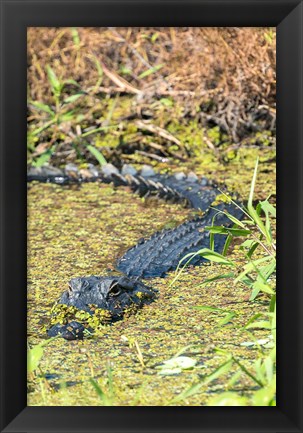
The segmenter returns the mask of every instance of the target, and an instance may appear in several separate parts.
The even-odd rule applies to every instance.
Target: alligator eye
[[[112,287],[109,293],[110,296],[118,296],[121,292],[121,288],[117,285],[116,285]]]

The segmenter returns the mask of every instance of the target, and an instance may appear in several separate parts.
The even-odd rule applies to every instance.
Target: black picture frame
[[[1,7],[1,182],[1,379],[1,431],[6,433],[21,432],[188,432],[302,432],[302,426],[302,251],[302,206],[300,202],[302,183],[302,19],[302,0],[166,0],[158,1],[128,0],[120,1],[69,0],[59,1],[1,0]],[[278,379],[277,407],[75,407],[26,407],[26,146],[26,28],[32,26],[110,26],[277,26],[277,50],[278,92],[277,96],[278,202]]]

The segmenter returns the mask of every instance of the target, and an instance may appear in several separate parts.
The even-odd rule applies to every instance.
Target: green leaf
[[[47,68],[47,73],[49,81],[51,85],[53,93],[57,95],[60,95],[61,91],[61,84],[52,68],[48,65],[47,64],[46,70]]]
[[[159,33],[157,32],[155,33],[151,36],[151,42],[154,43],[155,43],[159,36]]]
[[[257,319],[263,315],[260,313],[256,313],[258,314],[253,315],[249,320],[244,327],[245,328],[250,324],[254,322]]]
[[[71,84],[80,88],[81,87],[75,80],[71,79],[66,79],[68,80],[64,80],[63,84],[65,85],[66,84]],[[83,93],[85,93],[84,91]]]
[[[132,74],[132,70],[123,65],[122,65],[119,70],[119,72],[125,75],[130,75]]]
[[[258,242],[255,242],[249,250],[247,254],[247,256],[250,260],[254,252],[257,248],[259,244]]]
[[[63,103],[66,104],[74,102],[79,99],[79,98],[83,96],[83,93],[77,93],[79,94],[74,94],[64,99]]]
[[[247,239],[249,240],[245,240],[241,245],[241,247],[247,248],[251,248],[256,242],[255,240]]]
[[[75,114],[74,110],[69,110],[68,112],[64,113],[59,116],[59,123],[68,121],[73,120],[74,120]]]
[[[30,134],[33,136],[37,136],[38,135],[45,130],[49,128],[52,124],[56,123],[56,118],[53,118],[53,119],[47,122],[42,126],[31,131],[30,130]]]
[[[236,317],[236,313],[232,312],[229,313],[222,319],[218,322],[217,326],[220,327],[221,327],[227,324],[235,317]]]
[[[53,153],[53,151],[52,149],[48,149],[43,153],[34,161],[33,165],[36,167],[40,167],[44,165],[45,163],[49,161]]]
[[[174,104],[174,103],[171,99],[167,98],[161,98],[159,102],[163,105],[168,107],[172,107]]]
[[[30,349],[28,350],[27,357],[27,368],[29,373],[31,373],[35,371],[38,367],[40,363],[40,361],[43,355],[44,350],[42,346],[41,345],[37,345]]]
[[[103,391],[102,389],[96,381],[91,377],[90,376],[89,380],[92,385],[94,388],[97,394],[100,398],[105,406],[111,406],[112,404],[111,400],[108,397]]]
[[[96,68],[98,73],[99,78],[102,78],[103,76],[103,69],[101,64],[96,56],[93,56],[95,63]]]
[[[73,27],[71,30],[71,32],[74,44],[77,46],[81,45],[80,44],[80,39],[78,31],[76,27]]]
[[[234,266],[235,266],[233,262],[222,255],[218,253],[207,248],[205,248],[200,250],[199,249],[198,254],[210,261],[227,265]]]
[[[253,197],[255,186],[257,174],[258,166],[259,159],[257,158],[256,162],[253,176],[251,184],[250,192],[248,202],[248,206],[252,206]]]
[[[251,232],[251,231],[246,229],[232,228],[225,227],[221,226],[206,226],[205,229],[214,234],[220,234],[236,236],[246,236],[252,233]]]
[[[214,251],[215,249],[215,240],[214,233],[210,233],[209,240],[209,242],[210,250]]]
[[[254,171],[253,179],[252,179],[250,192],[247,206],[249,214],[255,222],[264,236],[265,236],[267,241],[271,244],[271,235],[264,225],[258,213],[254,208],[252,204],[255,185],[256,181],[258,165],[258,159],[257,159]]]
[[[276,211],[274,207],[266,200],[267,201],[260,202],[260,206],[263,210],[265,214],[266,220],[265,226],[270,238],[271,242],[272,242],[271,224],[270,219],[270,213],[275,215],[273,216],[276,217]]]
[[[259,264],[269,260],[273,260],[274,259],[270,256],[267,256],[250,262],[244,266],[244,271],[235,279],[235,283],[239,281],[242,281],[242,279],[247,273],[257,269],[257,265],[259,265]]]
[[[246,326],[246,329],[256,328],[261,329],[271,329],[271,325],[269,321],[254,321],[254,322]]]
[[[239,220],[231,214],[227,212],[223,212],[233,223],[243,228],[245,228],[245,226],[243,222]]]
[[[45,112],[51,115],[51,116],[55,116],[55,112],[47,105],[41,102],[35,101],[30,101],[30,105],[34,107],[33,108],[37,109],[37,110]]]
[[[276,294],[275,294],[271,297],[269,311],[275,314],[273,315],[276,315]]]
[[[244,250],[248,248],[249,250],[247,253],[247,257],[250,259],[252,256],[254,252],[260,243],[257,241],[251,239],[247,239],[247,240],[243,242],[240,246],[241,249]]]
[[[213,209],[218,211],[218,213],[222,213],[228,217],[232,222],[238,226],[245,228],[245,226],[244,221],[241,221],[239,220],[231,214],[226,211],[219,210],[214,207],[210,207]],[[241,207],[234,201],[223,191],[219,189],[220,193],[222,194],[235,205],[235,207],[239,208],[245,215],[249,216],[246,211],[245,208]],[[246,222],[247,224],[247,221]]]
[[[82,139],[83,138],[90,135],[95,133],[98,132],[103,131],[107,131],[109,129],[116,129],[120,126],[118,125],[109,125],[107,126],[99,127],[85,132],[81,134]]]
[[[227,386],[229,388],[235,385],[239,380],[242,374],[242,372],[241,371],[237,371],[228,381]]]
[[[45,346],[55,339],[56,337],[43,341],[42,343],[41,343],[34,346],[30,349],[28,349],[27,354],[27,365],[28,373],[31,373],[35,371],[39,366],[44,350],[44,346]]]
[[[267,294],[273,295],[275,293],[273,289],[267,284],[264,283],[260,281],[255,281],[252,286],[253,290],[253,291],[250,297],[250,300],[254,300],[259,293],[261,291]]]
[[[265,358],[264,362],[264,366],[265,368],[267,381],[269,382],[273,379],[274,373],[274,362],[271,358],[270,356],[269,356]]]
[[[200,392],[200,390],[203,385],[203,383],[196,383],[187,388],[183,391],[177,396],[172,400],[168,403],[170,404],[174,404],[183,400],[187,399],[187,398],[196,394]]]
[[[255,392],[252,397],[252,404],[255,406],[274,406],[275,404],[276,388],[276,378],[274,375],[270,383],[265,387]]]
[[[227,361],[222,364],[212,373],[204,378],[203,383],[206,384],[210,383],[211,382],[224,374],[226,374],[231,368],[233,363],[232,359],[228,359]]]
[[[229,247],[233,237],[231,234],[229,234],[226,239],[222,253],[223,256],[226,256],[227,255],[227,251]]]
[[[224,349],[216,347],[215,349],[214,349],[217,354],[225,356],[227,356],[230,360],[232,357],[231,353]]]
[[[142,79],[156,72],[165,66],[165,64],[160,64],[158,65],[157,65],[145,71],[138,76],[139,79]]]
[[[265,200],[260,202],[262,208],[264,212],[268,212],[269,213],[275,218],[276,218],[276,211],[275,207],[271,205],[268,201],[269,200]]]
[[[90,152],[97,160],[101,166],[107,163],[106,159],[104,157],[100,151],[95,148],[95,147],[91,145],[86,145],[87,148]]]

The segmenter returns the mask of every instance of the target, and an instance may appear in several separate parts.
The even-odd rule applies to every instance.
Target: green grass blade
[[[71,29],[71,33],[73,41],[75,46],[79,47],[80,45],[80,38],[79,33],[76,27],[74,27]]]
[[[105,406],[111,406],[112,404],[110,400],[99,385],[91,376],[89,379],[89,380],[96,392],[99,397]]]
[[[276,211],[275,207],[268,202],[268,200],[264,200],[266,201],[261,201],[260,203],[263,210],[265,212],[267,211],[269,213],[275,218],[276,218]]]
[[[104,157],[100,151],[95,148],[95,147],[91,145],[86,145],[87,148],[90,152],[97,160],[101,166],[107,163],[106,159]]]
[[[88,131],[81,134],[81,137],[84,138],[88,136],[97,132],[106,131],[109,129],[115,129],[119,128],[119,125],[110,125],[108,126],[104,126],[96,128],[93,129]]]
[[[247,368],[234,357],[232,357],[233,361],[237,364],[244,373],[260,386],[262,387],[263,385],[263,383],[258,380]]]
[[[257,175],[258,166],[259,158],[257,158],[256,162],[253,176],[251,184],[250,192],[248,202],[248,206],[252,206],[254,192],[255,186]]]
[[[230,358],[222,364],[217,368],[214,371],[214,372],[204,378],[203,383],[206,384],[210,383],[211,382],[224,374],[228,373],[232,366],[233,362],[231,358]]]
[[[207,248],[206,248],[199,250],[198,253],[200,256],[212,262],[220,263],[226,265],[235,266],[234,262],[233,262],[230,260],[229,260],[224,256],[223,255],[211,250]]]
[[[158,65],[157,65],[145,71],[138,76],[139,79],[142,79],[156,72],[165,66],[165,64],[160,64]]]
[[[231,234],[229,234],[226,239],[222,253],[222,255],[226,257],[228,248],[229,248],[231,242],[233,237]]]
[[[203,385],[203,383],[196,383],[187,388],[183,391],[177,396],[168,403],[169,404],[174,404],[184,400],[189,397],[194,395],[200,392],[200,390]]]
[[[235,277],[235,274],[233,273],[230,273],[226,274],[222,274],[209,278],[205,280],[199,285],[196,287],[203,287],[209,283],[215,281],[222,279],[231,278]]]

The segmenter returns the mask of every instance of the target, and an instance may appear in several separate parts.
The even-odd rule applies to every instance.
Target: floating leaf
[[[182,370],[192,369],[196,364],[198,362],[192,358],[184,356],[178,356],[180,357],[175,357],[163,362],[163,364],[157,368],[161,369],[158,373],[158,374],[163,375],[169,375],[178,374],[182,372]]]

